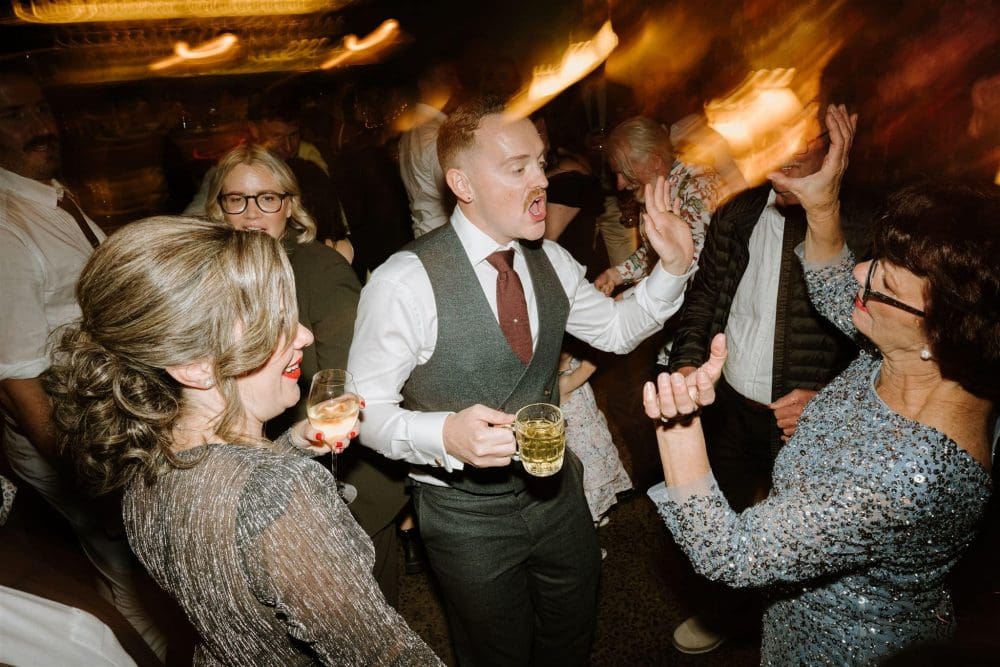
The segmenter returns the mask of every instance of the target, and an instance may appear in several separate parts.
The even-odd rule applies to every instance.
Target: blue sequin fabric
[[[953,610],[944,579],[973,537],[990,494],[991,478],[982,466],[943,433],[893,412],[874,391],[882,357],[868,344],[853,363],[811,401],[802,415],[796,433],[777,456],[769,498],[739,514],[733,513],[711,475],[685,487],[655,487],[649,492],[666,524],[699,573],[735,587],[766,587],[769,601],[763,624],[762,665],[870,665],[915,643],[948,639],[954,631]],[[811,297],[818,310],[848,334],[858,338],[849,314],[858,286],[851,273],[854,259],[847,252],[836,264],[806,271]]]

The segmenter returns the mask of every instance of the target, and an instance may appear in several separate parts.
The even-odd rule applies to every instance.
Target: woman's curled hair
[[[52,365],[42,379],[52,400],[54,425],[62,454],[74,465],[81,486],[98,495],[125,486],[137,473],[151,478],[180,462],[173,453],[173,431],[185,409],[181,386],[165,369],[208,360],[225,406],[214,424],[216,433],[225,443],[246,440],[240,431],[245,412],[237,390],[236,379],[263,366],[282,339],[289,341],[294,337],[297,317],[293,275],[280,243],[263,233],[238,231],[227,224],[192,218],[156,217],[133,223],[115,233],[95,251],[81,273],[76,292],[82,314],[80,320],[57,331]]]

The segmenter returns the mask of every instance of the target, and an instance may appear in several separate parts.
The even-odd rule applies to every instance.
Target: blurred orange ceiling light
[[[231,33],[225,33],[218,37],[203,43],[192,49],[189,46],[186,42],[179,41],[175,44],[174,48],[176,55],[184,59],[193,60],[215,57],[223,54],[233,47],[238,40],[236,36]]]
[[[513,117],[526,117],[564,90],[589,74],[603,62],[618,44],[618,38],[613,29],[610,21],[606,21],[592,39],[584,42],[571,44],[562,57],[558,66],[535,66],[530,84],[512,99],[507,108],[507,114]]]
[[[320,69],[330,69],[346,62],[355,54],[384,44],[398,35],[400,26],[396,19],[387,19],[363,39],[359,40],[356,35],[350,34],[345,36],[342,41],[342,48],[338,49],[325,61],[320,65]]]
[[[184,41],[175,42],[174,49],[175,55],[155,62],[150,65],[150,69],[155,71],[165,69],[184,62],[214,59],[227,53],[234,47],[239,39],[231,33],[225,33],[217,37],[192,48]]]
[[[14,0],[13,9],[16,16],[25,22],[51,24],[197,18],[259,16],[303,14],[335,10],[347,4],[351,0]]]
[[[787,161],[801,144],[810,127],[810,118],[815,116],[816,104],[803,104],[791,88],[797,70],[789,69],[758,70],[749,75],[738,88],[723,99],[710,101],[704,108],[708,126],[724,138],[730,149],[731,154],[745,181],[752,186],[763,181],[767,173],[778,168]]]
[[[351,51],[359,51],[371,48],[383,42],[393,36],[399,29],[399,23],[394,19],[388,19],[362,40],[358,40],[356,36],[352,34],[346,35],[343,41],[345,48]]]

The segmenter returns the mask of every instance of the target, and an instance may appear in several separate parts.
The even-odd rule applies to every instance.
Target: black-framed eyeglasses
[[[872,259],[863,289],[861,297],[861,303],[867,306],[868,300],[874,300],[920,317],[925,317],[924,311],[917,309],[887,295],[871,289],[871,281],[878,261]]]
[[[262,192],[255,195],[248,195],[240,193],[223,193],[218,196],[218,203],[225,214],[235,215],[243,213],[247,208],[249,200],[253,200],[260,211],[264,213],[276,213],[281,209],[285,199],[292,195],[289,193]]]

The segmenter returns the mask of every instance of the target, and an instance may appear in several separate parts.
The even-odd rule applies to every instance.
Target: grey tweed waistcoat
[[[530,403],[543,402],[558,404],[559,396],[556,370],[569,311],[569,303],[556,273],[540,244],[523,243],[521,247],[530,274],[538,312],[538,341],[530,363],[526,366],[518,359],[503,333],[480,286],[477,276],[452,225],[448,224],[419,238],[406,248],[417,255],[426,270],[434,293],[438,322],[434,352],[428,361],[414,369],[402,390],[403,405],[407,410],[428,411],[459,411],[477,403],[511,413]],[[464,470],[449,474],[437,468],[427,469],[455,488],[478,494],[498,494],[523,489],[526,474],[519,462],[503,468],[476,468],[466,465]]]

